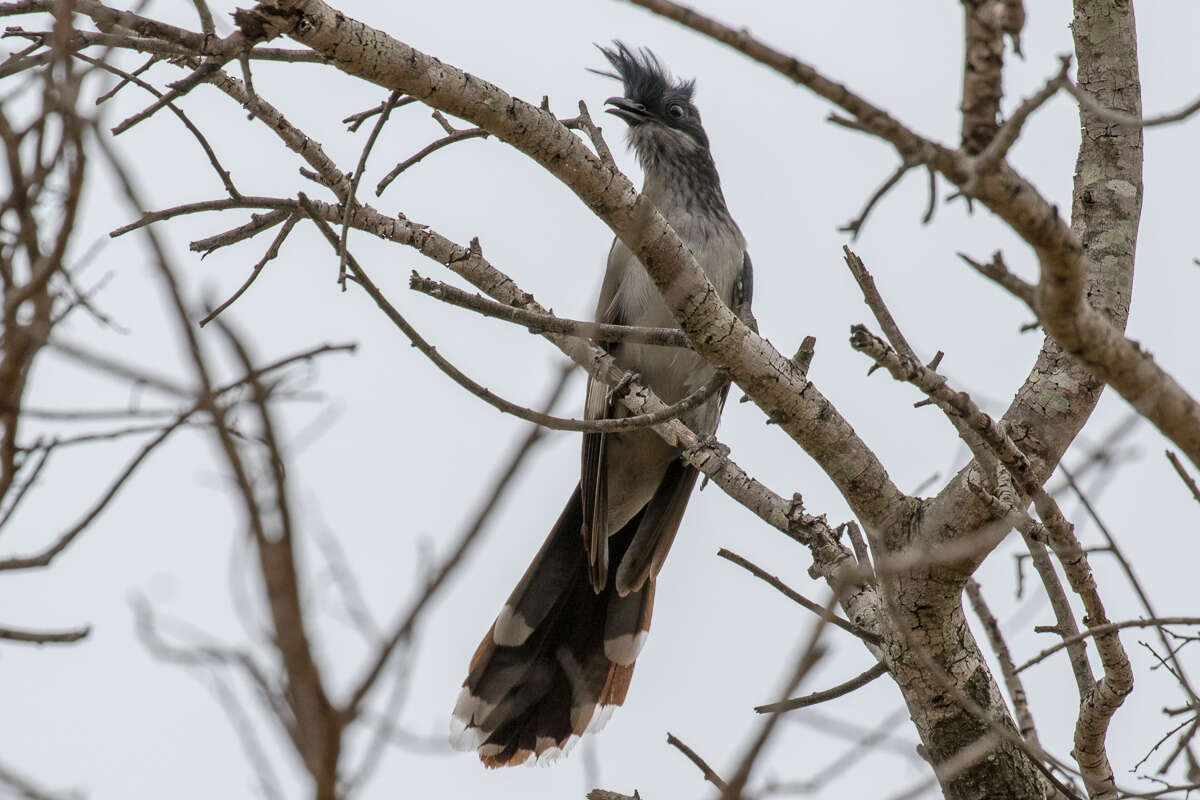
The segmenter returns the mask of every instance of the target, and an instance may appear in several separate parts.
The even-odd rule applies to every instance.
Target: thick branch
[[[962,0],[964,15],[965,50],[961,111],[962,115],[961,140],[963,149],[970,154],[978,154],[986,148],[996,134],[1002,96],[1004,33],[1003,27],[1004,5],[990,0]]]
[[[1001,631],[999,624],[983,597],[981,588],[975,580],[971,578],[966,585],[966,592],[973,608],[985,630],[989,642],[998,661],[1013,708],[1019,731],[1024,739],[1036,747],[1041,747],[1023,684],[1014,665],[1010,651]]]

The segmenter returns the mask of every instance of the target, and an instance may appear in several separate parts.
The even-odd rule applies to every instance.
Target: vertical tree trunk
[[[954,800],[1041,800],[1046,794],[1042,776],[1028,756],[1016,744],[998,735],[997,728],[1018,735],[1001,692],[966,622],[961,597],[966,575],[936,575],[937,571],[924,567],[882,580],[881,591],[889,623],[886,649],[892,674],[902,692],[923,743],[925,756],[938,769],[950,768],[950,774],[939,776],[945,796]],[[954,763],[955,755],[987,736],[996,740],[990,752],[968,765]]]
[[[984,711],[986,718],[1016,734],[1007,706],[966,623],[960,596],[966,576],[935,567],[881,578],[881,591],[889,627],[886,649],[892,673],[905,698],[929,759],[935,765],[944,765],[994,728],[964,707],[963,696]],[[1074,182],[1071,224],[1088,259],[1087,300],[1123,327],[1128,313],[1142,193],[1142,130],[1122,127],[1081,110],[1081,139]],[[1077,83],[1105,106],[1137,116],[1142,113],[1133,9],[1128,0],[1076,0],[1073,29],[1078,65]],[[946,797],[961,800],[1044,798],[1046,782],[1029,757],[1016,745],[1002,740],[989,755],[940,779]],[[1071,359],[1052,342],[1048,342],[1041,358]],[[925,532],[916,521],[913,539],[923,541]],[[1074,752],[1076,759],[1087,759],[1088,753]],[[1062,432],[1072,438],[1077,427]]]

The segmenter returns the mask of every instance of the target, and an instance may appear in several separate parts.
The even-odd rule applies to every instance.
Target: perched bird
[[[657,576],[674,538],[698,473],[650,429],[583,436],[581,480],[545,541],[477,649],[452,716],[452,743],[460,749],[475,749],[487,767],[508,766],[563,753],[586,731],[599,729],[626,696],[635,661],[649,630]],[[615,72],[598,73],[623,81],[624,95],[607,99],[607,111],[628,123],[628,139],[645,173],[643,191],[687,245],[726,304],[748,309],[752,283],[751,264],[742,234],[728,212],[700,116],[693,102],[694,81],[676,81],[649,49],[634,51],[618,41],[613,48],[600,48]],[[618,238],[611,247],[595,317],[601,323],[675,328],[675,322],[656,286],[631,251]],[[713,378],[713,369],[691,349],[618,342],[609,348],[619,366],[639,376],[664,402],[675,403]],[[585,416],[593,420],[627,415],[601,381],[589,381]],[[726,396],[723,391],[681,418],[700,436],[714,434]]]

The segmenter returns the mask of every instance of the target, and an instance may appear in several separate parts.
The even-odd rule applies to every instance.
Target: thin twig
[[[727,784],[695,751],[668,731],[667,736],[667,743],[677,749],[701,771],[704,778],[715,786],[722,793],[727,791]]]
[[[197,410],[193,408],[178,416],[170,423],[153,439],[140,449],[91,508],[82,516],[78,522],[63,533],[51,544],[43,550],[33,555],[11,557],[0,560],[0,571],[29,569],[48,566],[54,558],[69,546],[79,534],[83,532],[108,504],[145,458],[187,420]]]
[[[95,99],[97,107],[113,97],[130,82],[130,77],[135,76],[139,76],[156,64],[159,60],[159,56],[153,55],[139,67],[129,72],[128,76],[124,76],[109,90]]]
[[[1143,128],[1168,124],[1186,119],[1200,110],[1200,97],[1177,111],[1148,117],[1138,117],[1106,107],[1092,95],[1070,80],[1064,82],[1064,88],[1073,95],[1082,107],[1092,114],[1107,122],[1130,128]]]
[[[247,760],[253,768],[259,788],[268,800],[283,800],[286,796],[280,787],[279,780],[271,766],[269,758],[256,732],[255,727],[243,704],[221,676],[214,672],[211,675],[213,693],[235,732]]]
[[[1129,628],[1162,627],[1172,625],[1200,625],[1200,617],[1179,616],[1175,617],[1161,617],[1145,619],[1128,620],[1097,626],[1090,627],[1047,648],[1017,667],[1015,671],[1020,672],[1044,660],[1055,653],[1077,642],[1081,642],[1091,637],[1107,634],[1117,630]]]
[[[875,191],[869,198],[858,216],[839,228],[839,232],[851,233],[851,241],[856,241],[870,213],[881,198],[911,169],[916,166],[916,162],[905,160],[897,168]]]
[[[249,222],[206,238],[192,241],[189,245],[189,250],[202,253],[202,258],[221,248],[253,237],[297,214],[297,207],[293,204],[289,207],[283,207],[261,214],[252,214]]]
[[[1195,500],[1200,503],[1200,489],[1193,478],[1187,472],[1176,455],[1172,450],[1165,451],[1166,456],[1181,479],[1188,488]]]
[[[0,627],[0,640],[37,644],[38,645],[56,643],[54,644],[71,643],[84,639],[91,631],[90,625],[78,629],[63,631],[38,631],[5,627]]]
[[[1135,573],[1130,562],[1091,502],[1076,481],[1071,471],[1064,465],[1060,463],[1059,468],[1071,489],[1101,533],[1109,549],[1118,562],[1149,617],[1154,618],[1158,616],[1147,593]],[[1181,664],[1176,657],[1174,648],[1170,646],[1162,629],[1155,629],[1173,664],[1181,686],[1193,702],[1200,703],[1200,698],[1189,682]],[[1100,618],[1092,615],[1091,624],[1103,624]],[[1081,556],[1086,565],[1086,552],[1082,552]],[[1098,595],[1093,602],[1099,603]],[[1053,499],[1047,498],[1051,504]],[[1089,615],[1095,613],[1089,610]]]
[[[900,354],[915,361],[919,360],[915,352],[904,336],[879,292],[871,275],[860,257],[844,245],[843,250],[845,262],[859,286],[866,303],[876,318],[889,342]]]
[[[26,475],[14,492],[10,490],[11,498],[0,517],[0,529],[4,528],[22,505],[25,498],[29,496],[30,489],[35,485],[38,478],[48,462],[50,456],[57,445],[54,441],[43,447],[31,470],[24,470],[29,459],[22,459],[18,469],[24,471]],[[27,418],[27,413],[22,412],[22,418]],[[14,481],[17,475],[13,475]]]
[[[741,567],[778,590],[787,597],[813,613],[820,615],[824,613],[823,608],[786,585],[782,581],[741,556],[723,548],[718,551],[717,555]],[[828,622],[875,646],[881,642],[881,638],[833,614]]]
[[[927,163],[926,168],[928,175],[928,204],[921,220],[923,225],[928,225],[933,219],[937,204],[937,172]]]
[[[1073,753],[1090,794],[1104,798],[1117,797],[1117,791],[1107,751],[1106,740],[1113,715],[1133,688],[1133,675],[1128,656],[1117,633],[1113,632],[1097,635],[1094,639],[1104,674],[1088,692],[1081,692],[1079,714],[1076,721]],[[1093,573],[1072,526],[1065,518],[1054,499],[1041,490],[1034,497],[1035,506],[1049,536],[1048,541],[1060,563],[1072,589],[1081,600],[1088,623],[1099,628],[1109,622]],[[1130,573],[1136,590],[1140,586]],[[1179,679],[1186,689],[1187,685],[1180,674]]]
[[[165,425],[157,436],[145,444],[118,475],[92,507],[80,519],[77,523],[63,533],[49,547],[34,555],[0,559],[0,571],[25,569],[45,567],[73,541],[97,517],[146,458],[176,430],[202,408],[198,401],[189,408],[177,414],[174,419]],[[236,381],[215,390],[214,397],[218,397],[236,387],[243,385],[255,377],[265,375],[284,366],[303,360],[308,360],[329,352],[353,352],[355,345],[322,345],[299,354],[281,359],[271,364],[259,368]]]
[[[348,126],[347,130],[350,132],[356,132],[366,120],[378,114],[382,113],[386,100],[370,109],[350,115],[341,121]],[[392,104],[392,108],[398,108],[418,101],[416,97],[406,96],[399,99]]]
[[[273,209],[269,214],[255,215],[250,223],[235,230],[239,232],[253,225],[253,234],[282,222],[296,207],[296,201],[269,197],[257,197],[243,196],[239,198],[226,198],[183,204],[158,211],[145,213],[138,219],[110,231],[109,236],[115,238],[157,222],[188,214],[234,209]],[[208,240],[193,242],[188,249],[203,252],[247,237],[242,236],[231,241],[224,241],[219,245],[210,245]],[[230,236],[233,231],[221,235]]]
[[[356,194],[358,185],[365,171],[368,157],[390,115],[391,110],[403,94],[395,89],[384,102],[382,110],[363,148],[357,165],[351,179],[348,195],[343,200],[344,211],[339,246],[339,255],[338,284],[344,293],[346,289],[347,270],[346,266],[348,237],[350,228],[349,220],[356,203]]]
[[[409,158],[399,163],[380,180],[376,187],[376,196],[381,195],[391,183],[402,173],[436,151],[460,141],[477,138],[486,138],[491,134],[482,128],[470,128],[472,129],[456,130],[446,136],[431,143]]]
[[[893,730],[909,720],[909,710],[902,705],[884,717],[870,729],[860,732],[855,732],[852,745],[817,771],[812,777],[802,781],[780,781],[768,782],[764,788],[763,794],[813,794],[835,780],[854,773],[851,767],[871,754],[884,742],[896,741],[890,735]],[[916,757],[918,750],[910,743],[895,742],[892,752],[901,752],[905,755]],[[817,711],[798,716],[800,722],[808,722],[810,717],[816,717]],[[822,725],[818,730],[824,732],[831,730]],[[837,732],[844,738],[849,738],[847,734]]]
[[[587,107],[584,101],[580,100],[578,104],[579,114],[575,120],[564,120],[563,124],[569,127],[579,127],[588,135],[598,156],[606,166],[615,169],[616,163],[611,151],[603,137],[601,129],[595,125],[591,118]]]
[[[957,416],[989,446],[1006,469],[1016,477],[1023,479],[1033,473],[1028,458],[1013,441],[1000,422],[983,412],[967,393],[953,391],[947,385],[947,379],[932,369],[919,363],[915,358],[898,353],[861,325],[853,325],[850,341],[853,348],[871,357],[877,365],[886,368],[895,379],[911,383],[942,407],[944,412]]]
[[[268,262],[276,258],[282,245],[300,219],[299,215],[293,214],[284,221],[283,225],[261,259],[254,265],[249,276],[231,296],[201,319],[198,324],[203,327],[212,321],[241,297],[250,286],[258,277]]]
[[[1062,56],[1060,68],[1057,74],[1049,79],[1042,88],[1021,103],[1006,122],[1000,127],[987,145],[974,160],[972,167],[973,173],[963,187],[964,192],[972,195],[975,183],[979,178],[995,169],[1018,139],[1028,118],[1058,92],[1067,83],[1067,73],[1071,60],[1070,56]]]
[[[753,709],[758,713],[773,713],[784,712],[814,705],[846,695],[866,685],[889,671],[885,664],[878,662],[871,667],[854,677],[829,689],[812,693],[804,696],[759,706]]]
[[[1076,636],[1080,630],[1065,590],[1056,572],[1045,543],[1049,535],[1044,526],[1036,522],[1019,506],[1015,491],[1010,480],[997,482],[1003,497],[990,492],[977,482],[968,480],[968,487],[984,502],[991,506],[997,518],[1007,518],[1020,533],[1030,554],[1031,559],[1045,589],[1054,614],[1059,634],[1064,640]],[[1081,641],[1067,645],[1072,671],[1081,697],[1087,694],[1094,685],[1095,680],[1085,644]]]
[[[232,669],[244,676],[266,708],[273,714],[295,742],[296,733],[291,725],[280,691],[273,685],[266,672],[249,653],[215,644],[201,643],[178,645],[168,641],[160,634],[156,617],[148,601],[137,594],[131,600],[136,635],[144,648],[153,656],[165,662],[191,669],[204,670],[212,681],[210,685],[236,733],[267,797],[281,798],[278,783],[243,707],[217,670]]]
[[[676,328],[647,328],[573,320],[534,312],[494,301],[477,294],[469,293],[451,285],[421,276],[414,271],[410,278],[410,288],[453,305],[475,311],[483,315],[519,324],[536,333],[549,332],[607,342],[630,342],[665,346],[691,348],[690,342],[682,331]]]
[[[202,83],[208,82],[219,72],[225,64],[251,49],[252,45],[240,29],[222,39],[210,43],[205,36],[202,53],[204,61],[197,58],[185,59],[185,63],[196,65],[191,73],[183,78],[170,84],[170,91],[164,94],[148,107],[124,120],[110,130],[113,136],[118,136],[154,114],[163,107],[182,97]],[[251,87],[246,87],[251,99],[250,106],[252,111],[257,104],[253,102],[255,97]]]
[[[990,263],[979,262],[961,252],[956,253],[962,260],[981,274],[997,283],[1019,299],[1036,312],[1035,299],[1036,287],[1008,270],[1004,262],[1001,251],[995,251]]]

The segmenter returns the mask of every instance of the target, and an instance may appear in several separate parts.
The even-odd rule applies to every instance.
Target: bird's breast
[[[732,303],[734,288],[744,263],[744,239],[727,215],[722,219],[705,214],[690,213],[682,204],[676,204],[674,214],[668,209],[665,216],[683,242],[690,250],[726,305]],[[617,361],[623,368],[640,373],[653,390],[667,402],[675,402],[708,380],[712,372],[700,356],[689,349],[627,344],[618,348]],[[653,327],[678,327],[660,291],[632,254],[628,254],[629,263],[619,289],[617,298],[623,320],[630,325]],[[683,297],[671,297],[674,303]]]

